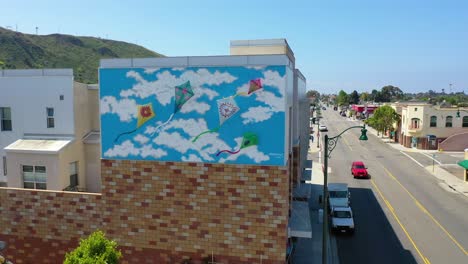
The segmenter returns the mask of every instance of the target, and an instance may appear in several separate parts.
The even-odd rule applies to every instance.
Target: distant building
[[[3,159],[0,163],[0,182],[9,187],[38,189],[57,190],[69,189],[96,192],[100,192],[99,133],[99,123],[98,90],[96,85],[87,85],[73,81],[73,69],[39,69],[35,70],[0,70],[0,114],[1,118],[0,137],[0,155]]]
[[[392,106],[401,116],[401,125],[397,125],[398,142],[408,148],[429,149],[439,149],[449,151],[462,151],[468,147],[468,113],[467,108],[450,107],[436,106],[422,102],[403,102],[391,104]]]

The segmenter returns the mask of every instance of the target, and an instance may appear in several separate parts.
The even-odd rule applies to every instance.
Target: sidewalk
[[[323,226],[322,221],[319,217],[319,209],[322,209],[322,204],[319,203],[319,196],[322,195],[323,189],[323,177],[322,164],[318,161],[321,159],[319,150],[317,147],[317,143],[314,139],[314,143],[310,142],[311,149],[310,147],[308,154],[308,160],[312,160],[312,168],[310,168],[312,176],[310,181],[306,181],[306,183],[311,184],[311,194],[309,199],[309,203],[312,232],[312,239],[300,238],[298,240],[297,247],[293,257],[294,264],[322,263],[322,236]],[[328,263],[333,264],[339,264],[336,241],[333,236],[329,236],[327,248]]]
[[[465,182],[445,169],[439,165],[435,165],[433,173],[433,166],[425,166],[424,168],[429,172],[435,177],[440,180],[445,184],[452,190],[460,194],[464,195],[468,197],[468,182]],[[390,139],[386,137],[377,136],[377,132],[373,127],[366,126],[368,133],[372,134],[383,141],[383,142],[387,143],[392,147],[400,151],[405,152],[431,153],[438,153],[438,150],[424,150],[412,148],[407,148],[400,144],[394,142]],[[354,121],[363,124],[363,122],[356,120],[352,120],[348,118],[350,121]]]

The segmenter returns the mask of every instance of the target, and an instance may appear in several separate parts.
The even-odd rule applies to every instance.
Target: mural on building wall
[[[120,69],[108,68],[100,69],[100,110],[101,114],[102,158],[109,159],[147,160],[246,164],[285,165],[284,157],[285,139],[285,102],[286,70],[285,66],[266,66],[264,67],[199,67],[177,68],[128,68]]]

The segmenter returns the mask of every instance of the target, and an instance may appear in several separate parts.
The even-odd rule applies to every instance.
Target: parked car
[[[322,110],[326,110],[326,107],[322,107]]]
[[[348,207],[334,207],[331,212],[331,223],[332,231],[338,232],[348,232],[351,234],[353,234],[355,230],[354,220],[353,217],[353,213],[351,207],[347,206]]]
[[[352,161],[351,172],[351,173],[354,177],[355,178],[369,178],[369,174],[368,173],[367,168],[362,161],[354,161],[353,163]]]
[[[319,127],[319,131],[322,132],[327,132],[328,130],[326,126],[324,125],[320,125]]]

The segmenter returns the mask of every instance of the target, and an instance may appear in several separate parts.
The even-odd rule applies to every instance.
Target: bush
[[[110,240],[108,240],[103,232],[98,230],[90,235],[88,238],[81,240],[79,246],[71,252],[66,254],[64,264],[117,264],[122,256],[121,252],[117,248],[117,242]]]

